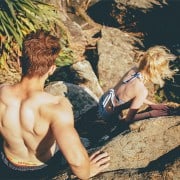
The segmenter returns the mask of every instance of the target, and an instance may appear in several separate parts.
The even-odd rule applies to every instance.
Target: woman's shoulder
[[[146,87],[143,82],[138,79],[135,79],[132,86],[133,86],[133,91],[134,91],[139,94],[146,95],[148,94],[148,91]]]

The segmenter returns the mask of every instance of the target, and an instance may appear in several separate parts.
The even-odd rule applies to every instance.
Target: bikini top
[[[110,99],[112,103],[115,108],[114,99],[115,99],[117,104],[120,105],[125,103],[123,100],[119,99],[117,95],[115,94],[115,90],[114,89],[110,89],[107,96],[106,97],[103,102],[103,104],[104,108]],[[134,74],[133,73],[132,77],[125,81],[123,81],[123,84],[125,84],[135,79],[136,78],[142,78],[142,76],[140,72],[138,72]]]
[[[124,81],[123,80],[123,84],[125,84],[135,79],[136,78],[142,79],[143,78],[141,73],[139,72],[136,73],[130,76],[133,76],[128,79]]]

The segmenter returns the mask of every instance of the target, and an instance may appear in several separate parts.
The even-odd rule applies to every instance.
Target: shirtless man
[[[2,145],[0,151],[0,177],[8,177],[17,178],[19,177],[35,179],[42,175],[48,175],[50,169],[54,169],[61,168],[61,156],[56,155],[61,152],[64,156],[71,169],[76,176],[81,179],[87,179],[97,174],[109,166],[109,157],[107,153],[97,151],[89,157],[87,152],[80,140],[79,136],[74,127],[74,123],[72,107],[69,101],[64,97],[58,97],[44,92],[44,84],[49,75],[52,75],[56,68],[55,61],[60,51],[59,39],[42,30],[38,30],[37,32],[30,33],[24,40],[21,60],[22,74],[22,78],[20,82],[14,85],[1,85],[0,90],[0,132],[2,139]],[[60,151],[57,151],[57,147],[59,147]],[[52,161],[55,160],[56,164]],[[55,159],[59,157],[59,160]],[[52,167],[49,167],[51,163]]]
[[[170,69],[169,62],[176,58],[166,47],[162,46],[155,46],[150,48],[145,52],[143,52],[137,56],[136,61],[138,62],[138,66],[131,69],[125,74],[123,78],[119,80],[115,86],[107,91],[100,99],[99,104],[99,114],[102,118],[106,120],[110,120],[113,118],[119,118],[122,122],[131,123],[135,121],[153,117],[164,116],[168,115],[169,111],[169,107],[163,104],[156,104],[152,102],[147,99],[148,94],[148,90],[146,86],[146,82],[148,82],[159,85],[162,87],[164,83],[164,78],[172,78],[175,72],[175,71]],[[143,104],[148,104],[149,108],[147,112],[137,113],[140,108]],[[127,116],[122,118],[121,115],[122,110],[127,109],[129,108]]]

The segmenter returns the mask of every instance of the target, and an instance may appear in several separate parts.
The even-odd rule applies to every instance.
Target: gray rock
[[[102,150],[106,151],[110,154],[111,158],[111,166],[106,171],[112,171],[120,169],[141,168],[145,167],[151,162],[155,160],[164,155],[173,149],[174,149],[180,145],[180,116],[174,117],[162,117],[156,118],[149,120],[145,120],[137,122],[131,125],[132,131],[125,135],[119,135],[113,139],[102,148]]]
[[[125,5],[123,6],[130,7],[140,9],[145,11],[145,10],[147,11],[152,8],[154,7],[154,5],[162,6],[163,4],[167,4],[167,0],[116,0],[114,1],[118,4],[119,3],[121,5]]]
[[[100,144],[96,144],[95,148],[101,149],[104,151],[108,152],[111,158],[109,168],[99,175],[97,179],[118,179],[128,178],[132,176],[136,178],[143,179],[143,177],[150,176],[149,174],[144,175],[144,174],[138,175],[139,170],[147,167],[155,161],[159,162],[159,158],[166,156],[172,151],[176,149],[176,153],[180,145],[180,116],[168,116],[162,117],[149,119],[136,122],[130,125],[130,131],[126,133],[121,133],[113,137],[111,136],[111,132],[107,130],[104,137],[108,137],[105,141],[105,145]],[[97,118],[94,111],[90,114],[89,113],[93,108],[97,106],[96,98],[93,98],[94,95],[91,91],[76,85],[59,81],[60,82],[54,82],[48,85],[45,89],[48,92],[55,95],[62,95],[67,96],[73,105],[73,109],[75,117],[76,123],[81,120],[81,128],[86,127],[85,131],[89,128],[92,134],[90,135],[98,136],[98,134],[102,135],[100,131],[101,127],[97,123]],[[65,179],[73,179],[74,177],[71,172],[69,168],[61,171],[53,178],[62,180]],[[87,133],[87,137],[81,137],[83,143],[85,139],[85,144],[87,148],[91,148],[91,141],[87,138],[89,138]],[[173,176],[178,177],[177,171],[178,167],[170,173],[165,172],[167,177],[171,177]],[[177,152],[174,158],[176,161],[176,165],[173,166],[178,166],[178,158],[179,156]],[[88,122],[94,123],[94,126],[89,126]],[[92,149],[86,149],[90,152],[95,151]],[[108,139],[111,137],[113,139]]]
[[[80,84],[82,85],[80,86],[87,87],[99,98],[103,93],[103,91],[100,85],[99,84],[97,77],[94,72],[92,68],[90,63],[86,60],[84,60],[73,64],[72,67],[76,72],[78,74],[79,78],[84,80],[85,82],[84,84]],[[98,99],[97,100],[98,102]]]
[[[101,33],[102,31],[102,38],[99,40],[97,45],[99,57],[98,65],[98,69],[99,81],[102,88],[105,91],[111,87],[113,87],[117,82],[131,67],[135,65],[134,60],[134,51],[136,48],[132,45],[136,42],[141,42],[133,36],[116,28],[104,27],[103,27]]]
[[[58,82],[52,82],[48,85],[45,87],[45,91],[57,96],[62,95],[60,96],[65,96],[69,99],[73,106],[73,109],[75,121],[76,121],[84,114],[92,108],[92,107],[97,106],[98,103],[97,100],[98,99],[94,93],[86,87],[80,87],[80,86],[69,83],[67,83],[60,81],[56,81]]]
[[[118,135],[111,140],[106,144],[100,148],[98,146],[97,148],[102,150],[108,152],[111,158],[110,162],[110,166],[104,172],[90,179],[95,180],[123,180],[136,179],[141,180],[148,179],[152,179],[163,180],[161,179],[175,180],[180,178],[180,161],[179,157],[180,153],[180,136],[179,132],[180,128],[180,117],[178,116],[174,117],[160,117],[155,119],[147,120],[140,121],[135,123],[130,126],[131,131],[129,133],[122,135],[123,134]],[[60,171],[58,175],[53,178],[58,180],[77,179],[71,172],[69,168],[64,171]]]

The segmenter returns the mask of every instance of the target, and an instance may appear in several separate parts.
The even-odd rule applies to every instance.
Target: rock
[[[168,153],[168,158],[167,156],[163,156],[162,159],[165,159],[162,163],[159,159],[155,162],[154,167],[151,167],[139,169],[131,169],[121,170],[106,172],[96,176],[97,177],[90,178],[93,180],[107,180],[111,179],[116,180],[125,180],[134,179],[143,180],[147,179],[160,180],[164,179],[169,180],[176,180],[180,179],[180,158],[179,160],[175,160],[171,158],[173,158],[173,154],[177,154],[180,150],[180,148],[178,148],[172,151],[173,152]],[[168,162],[166,159],[171,159],[171,161],[172,162]]]
[[[94,72],[92,68],[90,63],[86,60],[84,60],[73,64],[72,67],[76,72],[80,78],[80,79],[84,78],[82,79],[86,82],[82,84],[81,85],[81,86],[88,87],[88,89],[89,89],[99,98],[103,93],[103,91],[99,84],[97,77]],[[97,100],[98,102],[98,99]]]
[[[136,43],[141,44],[141,43],[140,39],[136,38],[136,37],[129,33],[124,32],[116,28],[104,27],[102,29],[102,37],[98,42],[98,47],[97,45],[99,57],[98,66],[98,76],[100,84],[104,92],[105,91],[106,91],[110,88],[114,87],[119,80],[123,77],[125,73],[134,66],[136,66],[136,61],[135,63],[134,58],[135,52],[139,51],[135,46]],[[149,92],[148,95],[148,99],[152,101],[156,102],[155,96],[155,92],[157,91],[152,83],[146,83],[146,87],[147,87]]]
[[[100,121],[96,115],[97,111],[97,105],[96,96],[91,91],[77,85],[71,84],[60,81],[58,82],[54,82],[46,86],[45,90],[50,93],[56,95],[63,95],[67,96],[72,104],[75,117],[75,123],[78,131],[82,139],[86,138],[86,147],[89,152],[90,153],[98,148],[109,153],[111,160],[109,168],[96,177],[91,179],[118,179],[128,178],[132,176],[141,179],[152,176],[161,177],[159,171],[160,170],[159,163],[161,164],[161,168],[166,166],[169,162],[174,167],[175,171],[171,170],[167,170],[163,172],[165,177],[177,177],[178,175],[177,171],[179,162],[178,157],[179,159],[180,131],[180,116],[170,116],[154,118],[149,119],[136,122],[130,125],[129,131],[119,131],[112,137],[112,132],[102,123],[98,123]],[[53,179],[58,179],[62,180],[75,178],[69,168],[58,171],[59,173],[55,175]],[[104,137],[104,142],[100,141],[102,136],[108,136],[107,140]],[[161,160],[162,157],[169,160],[168,162],[165,160]],[[97,138],[99,141],[93,142]],[[151,169],[151,173],[147,172]],[[156,169],[151,168],[156,166]]]
[[[131,132],[124,134],[120,134],[113,138],[106,144],[100,148],[97,145],[97,148],[102,150],[108,152],[111,158],[109,168],[95,177],[91,178],[91,180],[104,180],[115,179],[119,180],[134,179],[142,180],[147,179],[155,179],[160,180],[164,178],[170,180],[179,179],[180,175],[180,159],[179,155],[180,149],[180,136],[179,132],[180,128],[180,117],[178,116],[174,117],[160,117],[155,119],[147,120],[140,121],[135,123],[130,126]],[[78,179],[72,175],[70,169],[66,169],[66,171],[60,171],[53,179],[59,180]],[[136,125],[136,129],[132,126]]]
[[[60,96],[65,96],[69,99],[73,106],[73,109],[75,120],[76,121],[84,114],[88,111],[95,106],[97,106],[97,99],[98,99],[87,87],[85,88],[73,84],[67,83],[60,81],[55,81],[57,82],[52,82],[48,84],[45,88],[45,91],[57,96],[62,95]]]
[[[45,88],[45,91],[54,95],[59,95],[66,96],[70,101],[73,106],[73,110],[75,122],[75,127],[82,138],[83,137],[87,137],[91,140],[91,144],[98,141],[98,139],[99,139],[107,133],[108,133],[111,127],[108,125],[102,120],[98,119],[97,112],[98,98],[91,90],[86,87],[83,87],[69,83],[67,83],[60,81],[50,82]]]
[[[145,167],[151,162],[157,159],[180,145],[180,116],[172,117],[168,117],[160,117],[155,119],[140,121],[135,123],[137,127],[129,133],[125,135],[119,135],[113,139],[102,148],[102,150],[106,151],[110,154],[111,158],[111,166],[106,171],[112,171],[120,169],[141,168]],[[132,123],[131,129],[133,125]]]
[[[102,88],[105,91],[116,84],[119,79],[123,77],[123,76],[131,67],[135,65],[134,60],[134,51],[136,48],[132,45],[136,42],[141,42],[133,36],[116,28],[104,27],[103,27],[101,31],[102,33],[102,38],[98,41],[97,45],[99,57],[98,65],[98,69],[99,81]]]
[[[127,7],[130,7],[148,11],[150,9],[154,7],[154,5],[158,6],[162,6],[163,4],[167,4],[167,1],[165,0],[160,0],[162,1],[156,0],[115,0],[116,3],[121,5],[121,6],[123,5]]]

